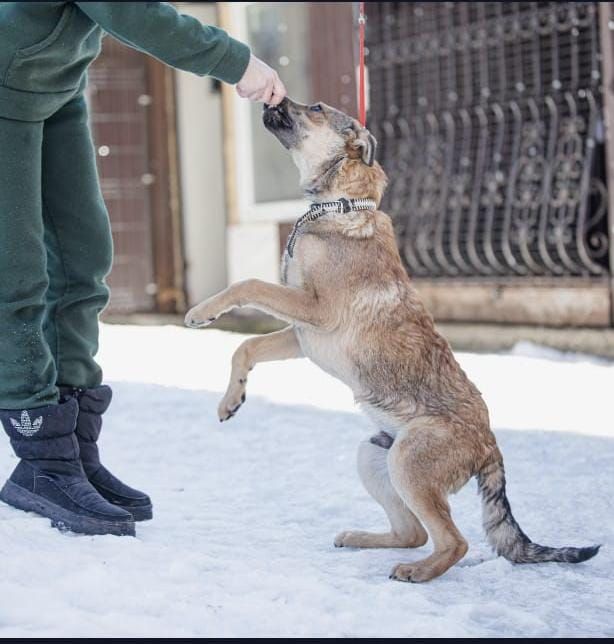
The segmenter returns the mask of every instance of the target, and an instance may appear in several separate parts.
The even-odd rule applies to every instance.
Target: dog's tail
[[[561,562],[578,563],[589,559],[596,555],[601,546],[579,547],[566,547],[556,548],[543,546],[532,542],[519,526],[512,514],[509,502],[506,495],[506,484],[502,458],[497,449],[497,456],[481,469],[477,476],[479,491],[482,497],[483,525],[489,542],[497,554],[515,563]]]

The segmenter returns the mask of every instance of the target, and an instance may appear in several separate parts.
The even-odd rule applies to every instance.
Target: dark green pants
[[[28,122],[0,119],[0,409],[25,409],[58,402],[57,385],[93,387],[101,383],[101,371],[94,359],[98,345],[98,315],[109,299],[105,279],[112,264],[112,241],[108,216],[101,194],[84,98],[80,95],[44,122]]]

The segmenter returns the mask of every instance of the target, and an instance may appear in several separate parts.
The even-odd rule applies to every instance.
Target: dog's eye
[[[322,108],[320,104],[316,104],[309,107],[310,111],[315,112],[322,112]]]

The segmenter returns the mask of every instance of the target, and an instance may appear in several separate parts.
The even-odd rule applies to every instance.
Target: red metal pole
[[[359,15],[358,19],[359,27],[359,108],[359,120],[363,128],[366,124],[366,97],[365,74],[365,48],[364,44],[365,38],[365,24],[366,20],[365,7],[365,2],[359,2]]]

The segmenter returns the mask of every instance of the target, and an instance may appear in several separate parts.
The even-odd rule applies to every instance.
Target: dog
[[[290,153],[299,170],[302,189],[315,205],[296,222],[282,262],[282,285],[251,279],[236,283],[191,309],[186,316],[187,326],[204,327],[235,307],[252,306],[290,324],[284,330],[246,340],[233,355],[230,382],[218,409],[220,421],[231,419],[245,400],[248,372],[259,362],[306,357],[350,387],[358,403],[377,426],[377,434],[360,444],[357,458],[359,475],[367,491],[385,509],[391,529],[383,534],[348,530],[336,536],[335,546],[359,548],[418,548],[432,538],[433,554],[413,563],[399,563],[389,576],[398,581],[425,582],[441,575],[464,556],[469,546],[452,519],[447,497],[476,476],[482,499],[483,526],[494,551],[514,563],[561,562],[577,563],[595,556],[600,546],[551,548],[532,543],[515,521],[507,498],[503,463],[481,394],[459,366],[447,341],[436,331],[432,317],[423,306],[400,258],[390,217],[378,209],[388,179],[375,159],[376,141],[369,131],[348,115],[325,104],[304,105],[286,98],[278,107],[264,106],[263,123]]]

